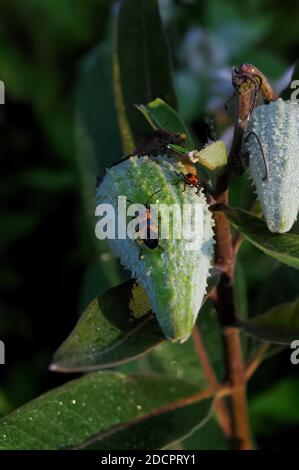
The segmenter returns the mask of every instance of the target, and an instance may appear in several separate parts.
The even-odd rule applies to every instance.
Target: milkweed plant
[[[290,346],[299,336],[299,305],[297,300],[277,305],[260,315],[242,316],[236,294],[238,286],[237,271],[238,255],[244,242],[254,245],[262,253],[294,269],[299,269],[299,237],[295,230],[299,204],[299,104],[291,99],[288,88],[279,97],[273,90],[266,76],[253,65],[245,63],[232,70],[234,97],[227,110],[235,133],[231,143],[208,135],[204,142],[187,127],[179,113],[174,89],[168,48],[156,1],[127,0],[122,2],[116,21],[113,50],[99,49],[82,67],[78,94],[76,118],[78,161],[87,216],[86,227],[93,236],[102,273],[94,300],[90,300],[73,331],[55,353],[50,369],[54,372],[79,372],[83,375],[41,396],[0,420],[0,448],[5,449],[147,449],[176,448],[176,442],[183,446],[188,435],[195,434],[198,449],[204,448],[205,426],[211,426],[215,439],[214,448],[252,449],[255,441],[249,426],[247,395],[247,382],[268,354]],[[235,184],[253,189],[244,204],[231,206],[230,189]],[[122,150],[114,153],[112,134],[122,139]],[[117,284],[110,278],[116,271],[121,281]],[[108,97],[112,111],[106,118]]]

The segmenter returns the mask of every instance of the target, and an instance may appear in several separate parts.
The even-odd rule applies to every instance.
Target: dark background
[[[95,271],[96,253],[83,208],[80,186],[80,176],[75,156],[74,135],[74,100],[79,62],[95,45],[106,41],[112,0],[0,0],[0,78],[6,85],[6,103],[0,109],[0,337],[6,343],[6,366],[0,366],[0,416],[70,378],[46,371],[53,353],[72,328],[87,297],[85,284]],[[162,0],[160,4],[173,54],[176,85],[182,115],[195,131],[202,133],[202,120],[205,115],[215,114],[219,128],[223,130],[231,124],[222,106],[231,93],[230,67],[245,62],[253,63],[278,85],[285,72],[298,58],[299,3],[289,1],[222,1]],[[261,448],[299,448],[299,390],[298,371],[289,361],[290,351],[285,351],[267,360],[254,377],[249,389],[252,425]],[[298,275],[294,269],[283,267],[245,243],[240,253],[239,274],[248,299],[239,307],[252,316],[274,304],[291,300],[298,294]],[[232,192],[232,202],[238,206],[241,183],[236,182]]]

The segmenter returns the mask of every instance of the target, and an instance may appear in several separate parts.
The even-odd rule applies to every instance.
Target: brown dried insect
[[[184,145],[187,139],[187,135],[184,133],[176,133],[168,131],[164,129],[158,129],[153,132],[144,138],[137,146],[131,154],[127,155],[123,158],[127,158],[134,155],[139,156],[146,155],[150,155],[152,156],[171,152],[173,151],[167,147],[170,145]]]
[[[132,153],[126,155],[119,161],[109,166],[108,169],[113,167],[126,160],[133,156],[139,157],[144,155],[155,156],[162,154],[173,155],[171,154],[176,153],[174,149],[169,148],[169,145],[178,145],[183,146],[186,142],[188,136],[184,133],[176,133],[163,129],[157,129],[140,141]],[[96,188],[99,186],[106,172],[107,168],[106,168],[101,176],[97,176],[96,181]]]
[[[238,112],[236,128],[233,145],[235,158],[231,163],[233,172],[238,176],[242,175],[247,167],[249,162],[247,153],[243,151],[243,143],[247,141],[249,137],[254,136],[258,142],[261,150],[261,155],[263,159],[265,168],[265,175],[263,179],[267,179],[267,163],[265,159],[264,153],[258,137],[254,132],[246,133],[249,121],[256,106],[259,94],[261,91],[264,103],[268,103],[277,99],[278,97],[273,91],[269,82],[263,73],[253,65],[245,63],[238,68],[234,67],[232,71],[232,83],[238,98]]]

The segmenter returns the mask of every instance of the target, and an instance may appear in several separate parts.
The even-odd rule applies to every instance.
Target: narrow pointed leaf
[[[299,236],[291,233],[279,234],[270,232],[263,220],[242,209],[232,208],[226,208],[225,212],[232,225],[249,241],[258,248],[270,256],[285,264],[294,268],[299,269]]]
[[[132,281],[128,281],[120,286],[111,289],[96,299],[89,305],[71,334],[60,347],[54,356],[51,370],[67,372],[93,370],[91,369],[109,367],[138,357],[154,347],[164,339],[162,332],[152,313],[148,298],[143,288]]]
[[[86,55],[79,65],[75,99],[75,131],[76,159],[79,171],[82,198],[87,218],[88,225],[85,229],[90,233],[91,245],[93,242],[97,253],[106,254],[109,250],[105,241],[96,240],[94,236],[95,190],[96,178],[106,166],[118,160],[122,154],[121,140],[118,125],[117,115],[114,98],[112,79],[112,36],[108,34],[104,41]],[[98,257],[98,264],[101,274],[97,281],[104,289],[121,282],[116,258],[111,256],[107,262]]]
[[[75,105],[75,125],[76,153],[86,210],[90,214],[90,218],[94,218],[94,197],[96,178],[105,167],[119,159],[122,153],[116,110],[114,100],[112,81],[112,48],[111,41],[108,37],[103,44],[91,51],[81,63],[79,69]]]
[[[294,340],[299,338],[299,301],[297,301],[279,305],[273,308],[266,313],[255,317],[246,321],[240,321],[238,324],[239,327],[249,334],[260,339],[278,344],[284,344],[289,345]]]
[[[148,123],[141,119],[135,105],[146,103],[160,97],[172,106],[176,108],[176,99],[172,77],[169,51],[161,19],[157,0],[127,0],[122,2],[118,16],[114,56],[114,84],[120,123],[124,147],[126,153],[133,151],[134,145],[142,139],[150,130]]]
[[[53,359],[52,370],[66,372],[83,371],[106,368],[130,361],[145,354],[166,340],[151,311],[148,298],[144,290],[133,281],[129,281],[121,285],[111,289],[94,300],[85,310],[74,329],[58,350]],[[210,308],[204,306],[199,321],[205,332],[205,339],[216,333],[217,329],[210,314]],[[190,340],[183,345],[174,346],[172,350],[180,359],[185,357],[184,351],[189,349]],[[212,289],[218,279],[218,274],[209,278],[208,291]],[[189,357],[185,360],[193,362],[197,371],[198,363],[197,357]],[[212,352],[218,351],[218,345]],[[195,355],[194,349],[190,348]],[[191,374],[189,366],[189,375]],[[177,377],[181,376],[176,373]]]
[[[91,440],[100,440],[112,435],[121,429],[130,428],[155,416],[160,416],[185,406],[184,399],[194,395],[196,391],[196,387],[176,379],[162,376],[136,375],[126,375],[114,372],[106,373],[99,372],[83,376],[43,395],[0,420],[0,450],[31,449],[44,449],[77,448]],[[181,421],[172,421],[172,425],[177,427],[176,436],[181,425]],[[199,425],[204,413],[200,412],[197,417]],[[165,437],[160,433],[162,446],[165,444]],[[156,438],[154,442],[155,447],[161,447]],[[144,427],[142,431],[148,434],[148,427]],[[119,441],[118,448],[126,445]]]

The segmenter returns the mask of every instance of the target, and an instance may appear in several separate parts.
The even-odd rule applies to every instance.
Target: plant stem
[[[252,448],[248,418],[248,411],[245,370],[242,355],[239,330],[231,326],[237,319],[237,314],[235,306],[233,289],[236,254],[228,220],[223,212],[214,211],[216,247],[216,265],[222,272],[216,291],[214,302],[222,327],[226,372],[226,379],[232,387],[232,395],[228,398],[232,432],[230,442],[231,448],[243,450]],[[236,124],[233,142],[228,164],[218,178],[216,188],[216,202],[220,205],[228,205],[228,192],[229,178],[235,162],[239,157],[242,140],[245,132],[251,105],[251,90],[237,96],[238,102],[239,118]]]
[[[204,345],[199,328],[196,325],[192,334],[194,345],[205,373],[206,378],[212,390],[216,392],[219,388],[219,384],[209,360],[209,358]],[[215,410],[219,419],[219,423],[221,427],[226,438],[230,439],[232,434],[231,425],[226,404],[223,399],[215,399]]]
[[[235,449],[252,449],[248,416],[248,408],[246,390],[246,384],[249,377],[260,363],[264,354],[265,345],[246,369],[243,362],[239,330],[232,326],[236,321],[238,316],[236,310],[233,290],[235,261],[241,240],[240,235],[233,241],[228,221],[224,213],[219,211],[217,207],[228,205],[228,197],[229,181],[232,171],[238,171],[243,169],[242,146],[243,141],[251,114],[256,104],[258,93],[261,89],[264,100],[268,102],[277,99],[266,77],[254,66],[250,64],[242,64],[239,69],[233,71],[233,84],[236,90],[238,112],[232,145],[227,165],[217,179],[215,194],[216,205],[214,205],[215,233],[216,244],[215,257],[216,267],[222,271],[219,283],[212,297],[222,326],[226,371],[226,380],[232,388],[232,393],[228,400],[230,413],[232,434],[231,447]]]
[[[234,301],[233,290],[234,272],[235,254],[228,222],[224,214],[219,212],[214,213],[216,228],[215,232],[217,246],[216,255],[216,265],[223,270],[220,279],[216,292],[215,304],[222,327],[226,368],[226,379],[233,388],[233,392],[229,400],[229,406],[232,430],[230,443],[232,448],[237,449],[251,449],[250,428],[249,430],[246,390],[246,381],[240,341],[240,335],[239,330],[230,326],[237,318]],[[226,201],[222,194],[221,203]]]
[[[238,329],[231,327],[224,327],[223,332],[226,361],[226,371],[229,382],[232,386],[233,392],[229,400],[229,408],[231,413],[232,429],[232,438],[230,444],[233,449],[244,450],[248,450],[252,448],[248,415],[248,409],[246,389],[246,380],[240,342],[240,334]]]

